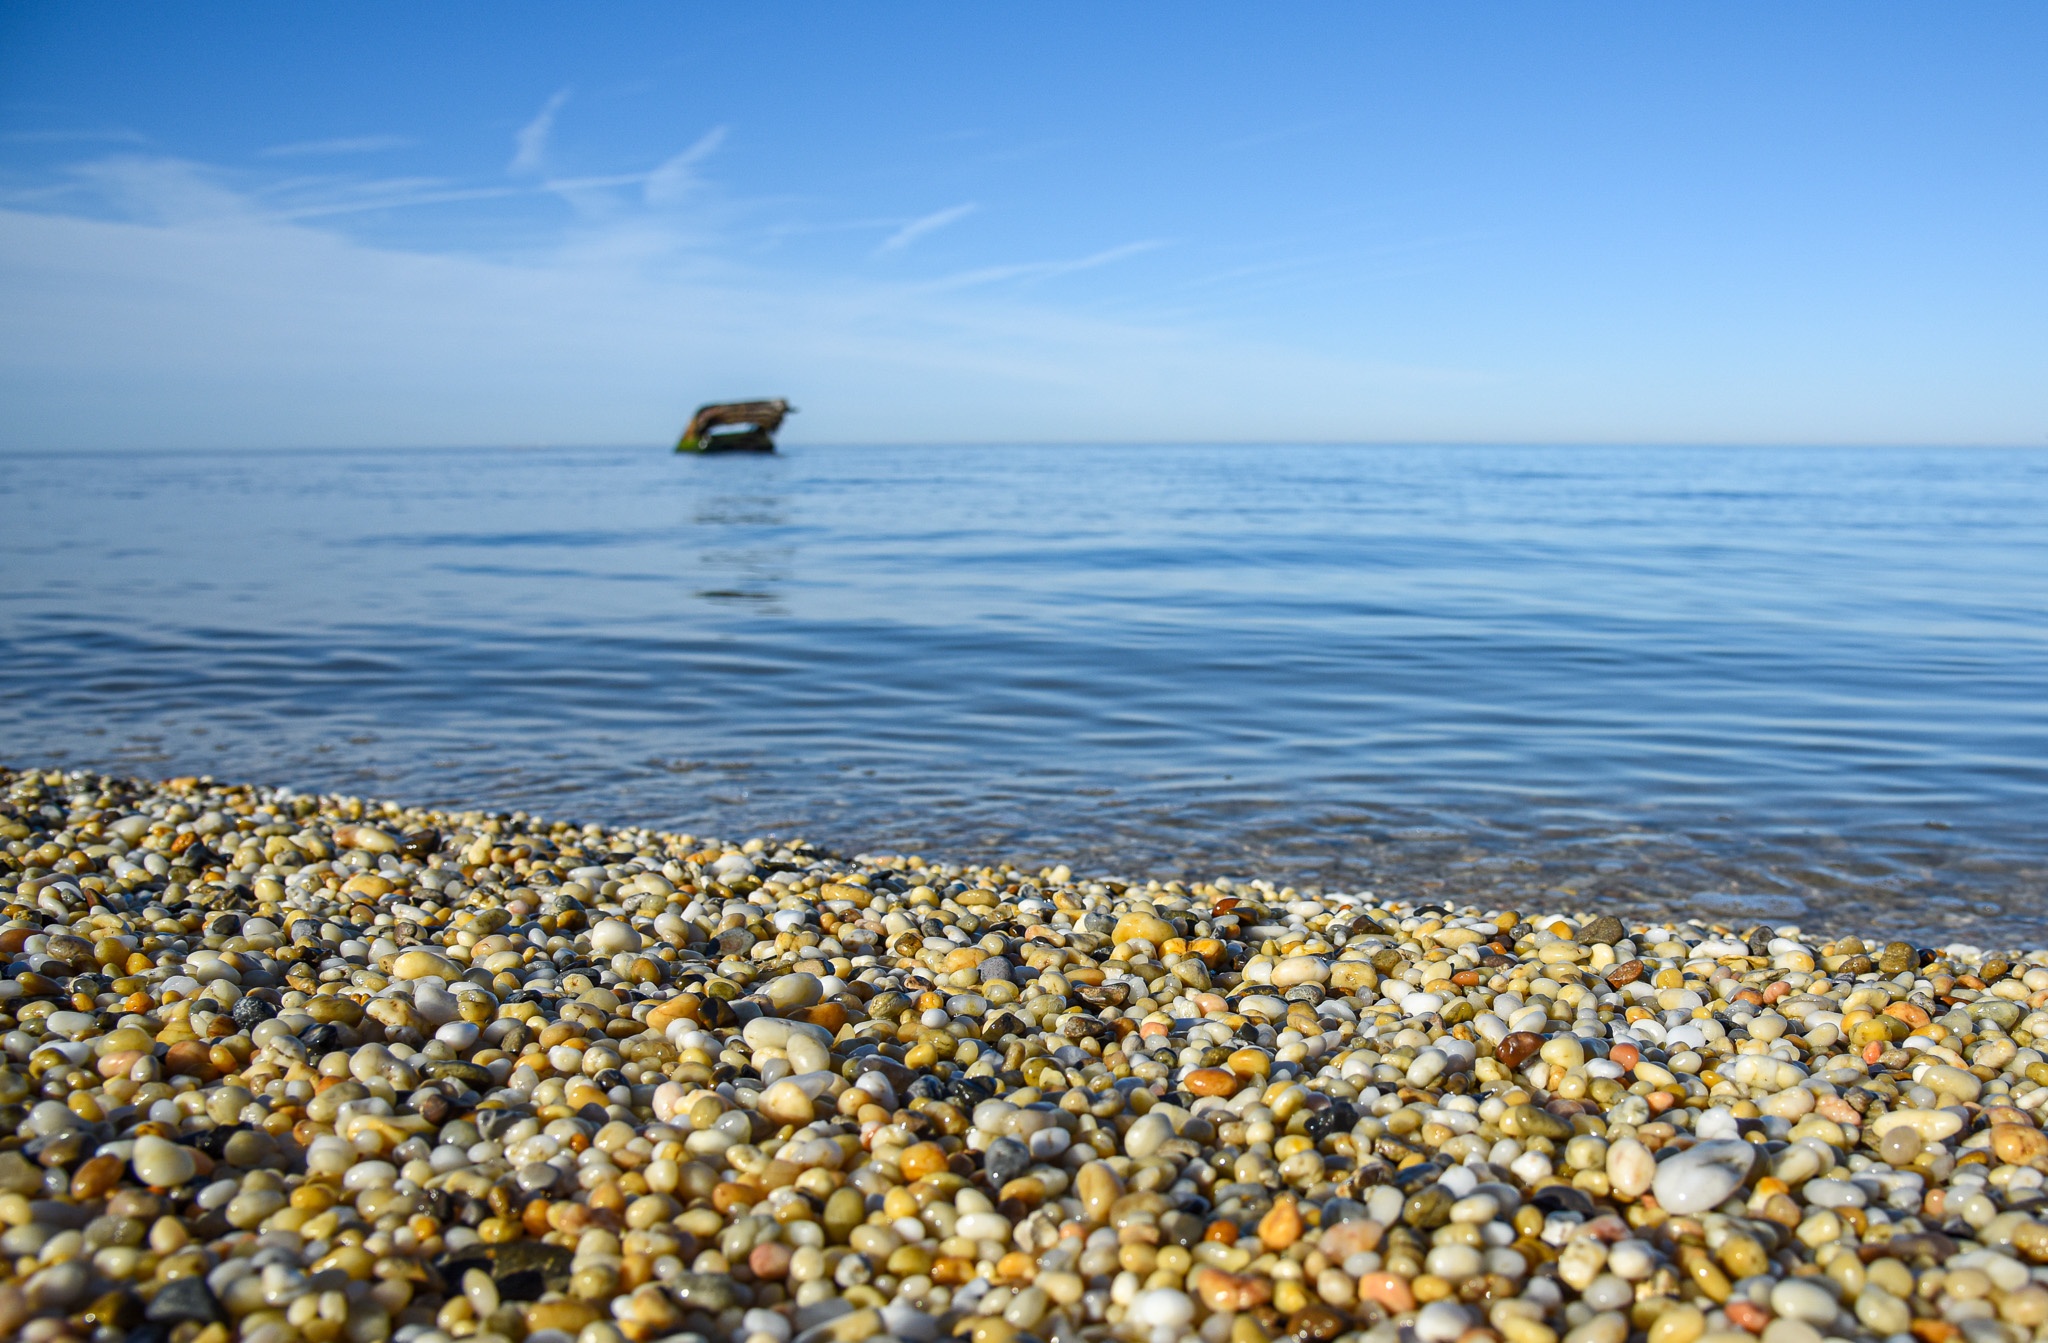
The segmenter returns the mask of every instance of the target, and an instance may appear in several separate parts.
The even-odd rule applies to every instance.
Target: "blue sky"
[[[0,7],[0,446],[20,448],[664,442],[701,399],[777,393],[801,405],[789,441],[1208,440],[2048,443],[2048,10],[2038,5],[1034,6],[16,5]]]

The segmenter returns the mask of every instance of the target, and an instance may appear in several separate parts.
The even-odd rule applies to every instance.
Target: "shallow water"
[[[1571,903],[1981,941],[2041,938],[2048,863],[2048,453],[1984,451],[1289,447],[797,448],[774,458],[686,459],[644,449],[10,456],[0,470],[0,758],[157,774],[192,773],[735,835],[768,831],[854,850],[1053,862],[1122,875],[1219,874],[1505,901],[1568,890]]]

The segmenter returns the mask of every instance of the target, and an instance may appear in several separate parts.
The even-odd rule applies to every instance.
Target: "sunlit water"
[[[1121,875],[1228,874],[1401,893],[1687,911],[1746,928],[1760,919],[1968,940],[2039,939],[2048,873],[2048,455],[2029,452],[1128,447],[1106,448],[793,448],[774,458],[691,459],[642,450],[11,456],[0,471],[0,758],[156,774],[189,773],[731,835],[771,832],[855,850],[1044,862]]]

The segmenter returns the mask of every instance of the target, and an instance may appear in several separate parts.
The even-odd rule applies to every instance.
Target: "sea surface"
[[[1048,863],[1114,876],[1228,876],[1412,896],[1693,915],[1741,929],[1762,922],[1949,941],[2043,944],[2048,910],[2048,453],[2024,451],[1379,447],[795,447],[771,458],[681,458],[653,449],[11,455],[0,459],[0,760],[158,775],[204,773],[294,787],[738,835],[800,836],[841,850]]]

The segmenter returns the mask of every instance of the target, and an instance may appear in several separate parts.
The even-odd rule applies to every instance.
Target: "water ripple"
[[[15,456],[0,495],[0,745],[9,758],[242,777],[733,834],[771,829],[848,847],[1077,863],[1124,874],[1228,873],[1502,901],[1548,898],[1723,920],[1842,922],[1945,939],[2037,936],[2048,875],[2048,456],[2023,452],[1376,448],[874,448],[722,462],[626,451]]]

